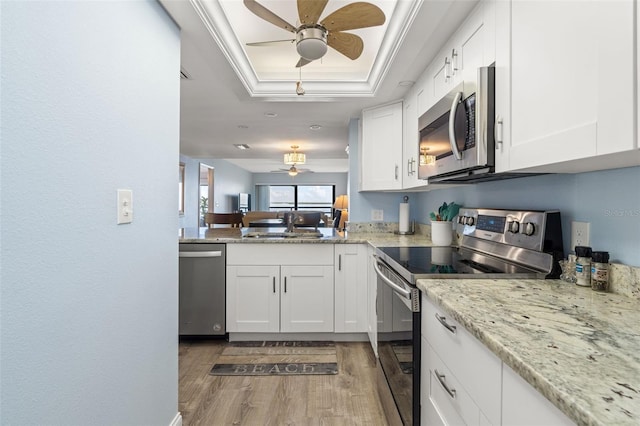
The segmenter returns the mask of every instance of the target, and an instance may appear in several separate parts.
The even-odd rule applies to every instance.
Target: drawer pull
[[[455,398],[456,396],[456,390],[454,389],[449,388],[445,382],[445,376],[444,374],[440,374],[437,370],[434,370],[436,377],[441,385],[444,389],[450,396],[451,398]]]
[[[438,313],[435,313],[435,316],[440,323],[448,330],[452,333],[455,334],[456,332],[456,326],[451,325],[447,323],[446,318],[443,316],[438,315]]]

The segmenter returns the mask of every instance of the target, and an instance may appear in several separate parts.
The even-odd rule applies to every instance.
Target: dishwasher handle
[[[179,257],[182,258],[206,258],[221,257],[222,255],[222,251],[180,251],[179,253]]]

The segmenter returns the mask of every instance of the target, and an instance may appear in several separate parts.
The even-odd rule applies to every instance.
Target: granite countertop
[[[368,243],[375,247],[390,246],[408,247],[413,246],[432,246],[429,234],[424,232],[411,235],[398,235],[391,231],[381,229],[370,232],[362,232],[352,231],[348,232],[338,231],[333,228],[317,228],[324,235],[320,238],[276,238],[272,237],[266,238],[243,238],[243,231],[239,228],[181,228],[178,235],[180,243],[202,243],[211,242],[234,243],[274,243],[278,244],[285,243],[290,244],[339,243],[364,244]],[[284,232],[285,228],[255,228],[255,230],[263,231],[267,229]],[[253,228],[243,228],[245,233]]]
[[[558,280],[480,280],[418,280],[417,286],[495,354],[574,421],[581,425],[640,425],[640,301],[622,295],[596,292],[587,287],[581,287]]]

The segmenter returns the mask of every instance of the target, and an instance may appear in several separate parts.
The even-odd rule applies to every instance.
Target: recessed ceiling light
[[[250,146],[246,144],[234,144],[234,146],[238,149],[243,150],[250,149]]]
[[[266,112],[265,111],[264,116],[269,118],[273,118],[278,116],[278,114],[273,112]]]
[[[322,126],[317,124],[313,124],[308,127],[312,130],[317,130],[322,128]]]
[[[408,87],[413,85],[414,83],[414,81],[400,81],[398,84],[398,86],[404,87]]]
[[[238,125],[237,127],[241,129],[247,129],[250,127],[247,125]]]

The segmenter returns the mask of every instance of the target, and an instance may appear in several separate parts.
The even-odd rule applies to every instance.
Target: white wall
[[[1,310],[0,423],[10,425],[128,424],[169,425],[176,417],[178,397],[177,314],[177,253],[176,170],[178,162],[180,41],[178,29],[156,1],[77,1],[0,1],[2,41],[1,98],[2,126],[1,155]],[[116,189],[133,189],[134,223],[116,226]]]

